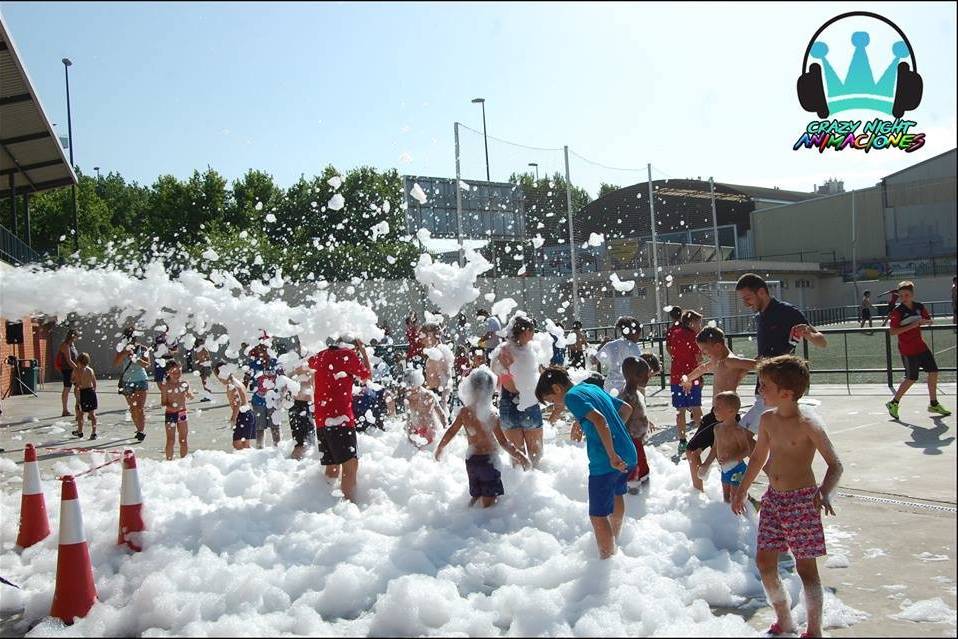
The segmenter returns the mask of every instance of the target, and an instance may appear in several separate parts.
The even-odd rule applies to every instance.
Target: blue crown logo
[[[851,62],[844,81],[840,79],[832,66],[826,58],[829,49],[826,43],[816,40],[811,49],[811,56],[822,61],[828,97],[827,102],[830,114],[852,109],[868,109],[891,114],[894,101],[898,62],[910,54],[903,40],[895,42],[892,47],[892,53],[894,58],[879,79],[875,81],[866,50],[871,38],[867,32],[860,31],[852,34],[851,41],[855,49]]]

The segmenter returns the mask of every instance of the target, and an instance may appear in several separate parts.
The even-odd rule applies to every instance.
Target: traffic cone
[[[73,476],[67,475],[62,478],[62,489],[60,517],[59,544],[55,590],[50,614],[68,624],[72,624],[75,618],[83,618],[93,605],[97,596],[88,546],[85,537],[81,512],[76,485]]]
[[[135,455],[132,450],[128,449],[124,451],[120,504],[118,544],[126,544],[132,550],[137,552],[142,550],[141,534],[146,528],[142,515],[142,494],[140,488]]]
[[[24,451],[23,477],[19,532],[16,542],[16,548],[21,549],[29,547],[41,541],[50,535],[50,530],[40,478],[36,452],[33,444],[27,444]]]

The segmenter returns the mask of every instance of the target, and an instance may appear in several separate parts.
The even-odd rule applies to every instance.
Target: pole
[[[9,176],[9,187],[11,195],[10,198],[12,218],[12,228],[14,236],[19,237],[17,202],[17,197],[15,181],[15,174],[11,173]]]
[[[722,270],[721,263],[724,257],[721,253],[721,248],[719,240],[715,195],[714,190],[714,181],[712,177],[709,178],[710,188],[710,193],[713,229],[714,241],[716,252],[716,259],[718,260],[717,279],[720,282],[722,278]]]
[[[67,107],[69,148],[71,169],[75,167],[74,158],[74,138],[72,134],[72,119],[69,84],[69,67],[72,63],[66,57],[64,61]],[[74,252],[79,250],[78,209],[76,185],[72,183],[71,187],[72,195],[73,217],[73,227],[74,225],[73,242]]]
[[[565,169],[566,185],[567,213],[569,233],[570,255],[570,262],[572,274],[572,286],[573,308],[574,319],[579,319],[579,305],[578,286],[576,270],[575,253],[575,244],[572,215],[571,184],[568,146],[564,145],[564,152]]]
[[[485,103],[484,99],[481,103],[482,109],[483,126],[483,130],[485,153],[486,166],[487,178],[487,182],[491,181],[490,174],[489,162],[488,143],[486,125],[486,120],[485,109],[484,105]]]
[[[25,221],[25,232],[26,242],[29,247],[32,248],[32,240],[31,221],[29,203],[29,191],[23,194]]]
[[[859,293],[858,287],[857,268],[857,229],[856,218],[855,191],[851,190],[851,213],[852,225],[851,234],[852,256],[852,276],[854,284],[855,296],[854,302],[857,306]]]
[[[657,238],[652,179],[651,168],[651,164],[647,163],[648,177],[649,200],[650,208],[652,245],[654,286],[655,298],[655,318],[657,322],[660,318],[661,308],[660,298],[658,268],[657,247]]]
[[[465,261],[463,235],[462,206],[460,159],[459,123],[455,121],[454,126],[455,154],[456,183],[455,187],[456,197],[457,225],[457,233],[459,248],[459,266],[463,268]]]

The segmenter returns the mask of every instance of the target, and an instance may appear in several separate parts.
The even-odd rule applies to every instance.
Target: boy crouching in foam
[[[760,513],[756,561],[768,598],[776,613],[777,621],[769,628],[769,634],[776,635],[795,632],[786,593],[778,575],[778,554],[791,550],[795,558],[797,571],[803,583],[807,616],[807,628],[803,636],[820,637],[822,632],[823,595],[816,558],[826,554],[825,542],[820,510],[835,515],[829,499],[842,474],[842,465],[820,421],[800,411],[797,401],[808,390],[810,374],[806,361],[791,355],[784,355],[761,361],[758,368],[761,395],[768,410],[761,416],[758,438],[743,479],[733,499],[732,511],[742,515],[748,489],[764,466],[769,479],[769,488],[763,497]],[[817,450],[828,465],[821,485],[817,485],[811,465]]]
[[[493,395],[495,388],[495,378],[489,369],[483,366],[472,371],[459,387],[459,395],[463,405],[453,423],[445,432],[435,452],[435,460],[439,460],[444,449],[461,428],[465,428],[469,447],[466,460],[470,497],[470,507],[480,500],[483,508],[491,507],[504,492],[500,473],[495,463],[495,456],[499,445],[505,450],[526,470],[532,467],[529,459],[506,439],[493,406]]]

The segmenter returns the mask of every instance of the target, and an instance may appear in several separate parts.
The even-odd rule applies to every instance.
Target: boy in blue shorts
[[[589,464],[589,513],[601,559],[607,559],[615,553],[615,543],[620,531],[624,514],[624,495],[627,491],[627,478],[637,463],[637,452],[625,424],[632,412],[631,406],[625,402],[613,397],[596,385],[585,382],[573,385],[565,369],[551,366],[541,374],[536,387],[538,401],[566,407],[577,418],[572,430],[573,439],[579,441],[585,435]]]

